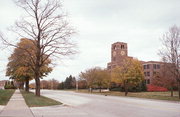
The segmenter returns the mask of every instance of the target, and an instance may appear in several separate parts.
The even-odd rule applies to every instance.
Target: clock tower
[[[115,42],[117,43],[112,44],[111,51],[111,62],[121,62],[124,58],[128,56],[128,54],[127,43],[119,42]]]
[[[108,63],[108,69],[111,69],[117,67],[115,66],[120,66],[125,58],[128,57],[128,48],[127,43],[121,42],[115,42],[117,43],[113,43],[111,47],[111,61],[112,62]]]

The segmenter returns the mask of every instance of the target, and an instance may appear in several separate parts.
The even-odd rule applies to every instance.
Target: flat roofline
[[[157,61],[142,61],[142,64],[154,63],[158,63],[161,64],[165,62]]]
[[[128,44],[124,42],[116,42],[111,45],[120,43],[123,44]]]

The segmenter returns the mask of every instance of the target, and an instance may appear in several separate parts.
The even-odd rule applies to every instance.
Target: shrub
[[[136,92],[147,91],[147,89],[146,85],[144,81],[142,81],[139,85],[135,86],[129,86],[128,89],[129,92]],[[119,91],[124,92],[124,87],[119,85],[112,85],[114,86],[109,89],[112,91]]]
[[[163,87],[152,85],[147,85],[147,91],[153,91],[151,92],[156,91],[163,92],[164,91],[168,91],[168,89]]]
[[[16,89],[16,87],[15,87],[13,82],[11,81],[10,83],[9,81],[5,83],[4,89]]]

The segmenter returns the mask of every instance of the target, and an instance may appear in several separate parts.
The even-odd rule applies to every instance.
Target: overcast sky
[[[144,61],[159,61],[160,57],[157,55],[158,51],[161,47],[160,37],[162,37],[162,34],[169,30],[167,29],[175,24],[180,27],[180,0],[63,0],[62,2],[64,10],[68,12],[69,18],[73,26],[76,27],[78,34],[71,38],[76,41],[78,45],[79,54],[68,60],[59,60],[58,64],[50,75],[44,79],[54,78],[61,81],[71,74],[76,77],[80,72],[92,67],[98,66],[106,69],[107,64],[110,60],[111,44],[117,42],[124,42],[128,43],[128,50],[129,56],[132,56]],[[22,10],[15,6],[12,0],[0,0],[0,30],[4,32],[9,26],[13,25],[16,20],[21,16]],[[4,50],[0,52],[0,79],[7,79],[5,76],[5,71],[7,62],[12,50]],[[12,35],[8,37],[13,38]]]

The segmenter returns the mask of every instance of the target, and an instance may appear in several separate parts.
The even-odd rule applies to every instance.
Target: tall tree
[[[20,36],[21,38],[24,37],[31,39],[36,48],[36,52],[33,58],[30,52],[28,52],[30,57],[33,64],[33,68],[32,69],[34,73],[36,86],[36,95],[40,97],[40,71],[46,60],[50,58],[66,56],[76,53],[74,49],[75,45],[70,39],[71,35],[75,33],[74,29],[70,26],[67,20],[67,18],[65,14],[62,10],[62,6],[60,2],[60,0],[15,0],[17,5],[23,9],[27,15],[27,16],[23,17],[21,20],[16,22],[14,27],[11,28],[13,32],[14,32]],[[1,38],[4,42],[5,44],[14,46],[13,44],[9,43],[9,41],[1,36]],[[42,56],[47,55],[46,58]]]
[[[89,69],[84,72],[81,72],[79,76],[81,77],[79,78],[86,80],[87,84],[90,89],[95,88],[95,87],[100,89],[100,91],[101,93],[101,89],[104,87],[108,88],[110,81],[110,74],[107,70],[99,68],[100,67],[97,67]],[[92,91],[91,89],[90,91]]]
[[[128,92],[128,88],[132,86],[137,86],[143,81],[144,77],[143,71],[141,63],[137,60],[135,59],[131,59],[128,58],[124,59],[122,66],[119,66],[115,68],[112,72],[112,81],[118,83],[120,83],[124,88],[125,92],[125,96],[127,96]]]
[[[64,89],[65,87],[64,86],[64,82],[61,82],[60,84],[59,82],[58,89]]]
[[[76,80],[74,76],[73,78],[71,74],[70,76],[65,79],[64,84],[64,88],[66,89],[70,89],[75,88],[76,84]]]
[[[17,81],[21,81],[25,82],[26,86],[26,91],[29,91],[29,80],[32,80],[34,78],[34,74],[33,67],[31,62],[32,62],[27,52],[26,51],[30,52],[33,56],[35,53],[36,49],[34,45],[31,40],[23,38],[17,45],[17,48],[15,48],[13,53],[9,58],[9,63],[7,65],[7,70],[6,75],[9,76]],[[51,62],[48,58],[43,66],[41,67],[40,72],[40,77],[45,76],[50,72],[52,71],[52,68],[48,66]],[[27,50],[25,51],[23,50]]]
[[[97,69],[96,70],[97,77],[94,79],[94,83],[93,83],[95,87],[98,87],[99,88],[99,92],[101,92],[101,89],[104,88],[109,88],[110,82],[111,81],[110,72],[108,70],[99,68]]]
[[[159,54],[162,58],[163,61],[167,63],[170,63],[171,65],[171,67],[166,69],[170,70],[174,75],[176,80],[176,81],[178,85],[179,98],[180,100],[180,27],[178,27],[175,25],[168,29],[170,30],[164,34],[162,38],[162,42],[163,46],[159,53]]]
[[[81,72],[79,76],[80,78],[86,80],[88,87],[90,90],[91,92],[92,90],[91,89],[93,88],[93,84],[95,79],[96,79],[97,75],[96,72],[96,68],[90,68],[92,69],[88,69],[84,72]]]

